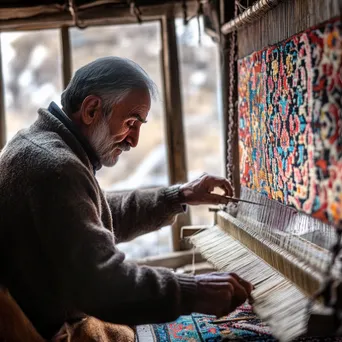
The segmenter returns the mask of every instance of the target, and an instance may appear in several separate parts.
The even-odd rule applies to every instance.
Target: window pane
[[[114,190],[127,190],[141,187],[162,186],[168,184],[166,151],[164,127],[164,113],[162,97],[161,56],[161,40],[159,22],[150,23],[87,28],[86,30],[71,29],[70,32],[73,51],[73,66],[74,70],[98,58],[111,55],[128,58],[139,64],[155,82],[159,90],[159,99],[153,102],[147,124],[142,127],[138,146],[127,153],[122,154],[118,163],[112,168],[103,168],[98,172],[97,177],[102,188]],[[171,247],[171,236],[169,226],[159,231],[147,234],[127,243],[120,244],[120,249],[126,253],[128,259],[137,258],[169,252]]]
[[[28,126],[34,122],[37,117],[37,111],[39,107],[47,108],[51,100],[60,103],[60,94],[62,90],[60,52],[60,41],[59,30],[44,30],[42,31],[19,32],[7,33],[1,33],[1,42],[3,61],[3,66],[5,89],[5,103],[6,117],[7,141],[19,130]]]
[[[176,22],[178,43],[183,96],[184,122],[188,172],[188,179],[191,180],[196,178],[204,172],[219,176],[223,176],[223,158],[219,111],[218,91],[217,87],[218,77],[218,49],[216,44],[212,42],[211,38],[203,32],[203,23],[201,20],[201,46],[198,42],[198,29],[197,20],[192,20],[186,27],[180,18]],[[191,218],[193,224],[211,224],[213,220],[213,214],[209,213],[207,206],[197,206],[191,208]]]
[[[142,24],[122,25],[89,28],[85,30],[71,29],[71,39],[73,50],[73,66],[74,70],[100,57],[109,56],[116,56],[128,58],[139,64],[156,83],[160,92],[158,101],[153,101],[147,124],[142,126],[138,146],[127,153],[122,154],[118,163],[112,168],[102,168],[97,174],[100,185],[104,188],[125,190],[146,187],[164,185],[168,185],[166,162],[166,153],[164,127],[164,114],[162,105],[161,76],[161,47],[159,22]]]
[[[129,242],[119,244],[119,249],[125,253],[128,260],[136,259],[168,253],[171,251],[171,227],[167,226],[156,232],[149,233],[141,236]]]

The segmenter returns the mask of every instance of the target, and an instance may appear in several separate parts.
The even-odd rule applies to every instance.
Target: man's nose
[[[141,128],[135,127],[133,128],[135,129],[131,129],[126,139],[126,140],[133,148],[137,146],[139,141],[140,129]]]

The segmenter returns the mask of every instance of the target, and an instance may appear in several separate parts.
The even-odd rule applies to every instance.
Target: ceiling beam
[[[133,15],[128,7],[117,3],[103,3],[100,5],[92,6],[90,5],[78,7],[78,19],[82,26],[94,26],[120,24],[133,23],[138,23],[137,18]],[[7,19],[0,20],[0,31],[29,30],[48,29],[59,28],[62,26],[67,26],[72,27],[76,26],[70,12],[58,10],[60,11],[41,14],[26,18]],[[175,0],[174,1],[161,3],[161,1],[154,1],[155,5],[140,5],[139,9],[141,13],[141,19],[144,21],[158,20],[165,15],[176,17],[183,17],[183,1]],[[187,0],[187,18],[195,16],[198,9],[198,2],[193,0]],[[2,13],[5,9],[1,9]]]

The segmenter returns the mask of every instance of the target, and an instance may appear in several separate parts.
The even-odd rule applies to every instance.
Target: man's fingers
[[[208,204],[226,204],[230,201],[224,196],[222,196],[217,194],[208,194],[204,196],[203,200]]]
[[[228,180],[221,177],[217,177],[204,173],[197,179],[188,183],[184,184],[180,187],[180,195],[182,199],[182,203],[191,205],[208,204],[226,204],[230,201],[224,196],[232,196],[232,188]],[[224,195],[222,196],[212,193],[216,189],[214,188],[219,188],[224,191]]]
[[[243,279],[236,274],[234,273],[229,274],[243,287],[248,295],[248,297],[251,293],[253,289],[253,284]]]
[[[215,205],[222,204],[227,204],[232,201],[231,200],[225,196],[220,195],[216,194],[205,194],[202,198],[203,204],[217,204]]]
[[[239,285],[241,284],[234,278],[232,277],[231,276],[230,281],[234,287],[234,292],[232,296],[231,305],[231,310],[233,310],[237,307],[245,302],[248,297],[248,295],[246,291],[243,286]]]
[[[212,272],[214,273],[211,273],[200,275],[200,282],[210,282],[208,283],[214,282],[218,283],[219,282],[227,282],[229,278],[229,273],[216,272]]]
[[[245,280],[239,276],[235,273],[223,272],[213,272],[203,275],[207,281],[224,282],[225,282],[231,277],[232,277],[242,285],[246,290],[249,295],[251,291],[252,291],[254,287],[253,284]]]
[[[201,283],[207,288],[211,288],[217,290],[218,288],[225,289],[227,287],[229,287],[229,289],[234,290],[233,285],[228,279],[224,279],[224,281],[218,282],[212,281],[208,283]]]
[[[232,186],[231,185],[226,179],[224,183],[225,191],[225,195],[228,196],[232,196],[233,194]]]
[[[198,286],[198,312],[203,312],[218,315],[230,313],[246,301],[249,297],[252,289],[252,285],[234,273],[221,272],[216,272],[203,275],[199,275],[195,276]]]
[[[220,177],[211,176],[206,174],[202,176],[201,176],[203,184],[204,183],[205,183],[208,189],[213,189],[216,187],[217,187],[221,188],[224,192],[226,196],[231,196],[232,194],[232,189],[231,185],[227,179]]]
[[[247,298],[248,296],[248,294],[243,285],[233,277],[232,276],[229,280],[230,283],[234,286],[235,294],[239,296]]]
[[[233,194],[232,187],[228,180],[224,178],[221,178],[217,179],[215,187],[220,187],[224,192],[225,196],[231,196]]]
[[[252,284],[239,277],[236,273],[210,273],[209,274],[200,276],[199,282],[202,284],[211,288],[217,288],[226,286],[227,283],[231,283],[233,286],[234,295],[235,294],[240,297],[247,298],[250,294],[253,288]]]
[[[226,279],[226,282],[212,283],[211,283],[205,286],[209,293],[210,292],[212,291],[216,293],[220,293],[224,295],[225,297],[230,296],[231,298],[234,294],[235,289],[233,285],[228,281]]]

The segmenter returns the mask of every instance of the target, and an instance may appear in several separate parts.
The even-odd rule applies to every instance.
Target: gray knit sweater
[[[182,212],[177,186],[153,190],[135,191],[127,193],[103,193],[94,177],[93,166],[83,145],[64,123],[48,111],[40,109],[37,121],[29,128],[21,131],[9,142],[0,155],[0,283],[7,287],[14,298],[43,337],[50,338],[65,321],[72,321],[85,314],[94,316],[106,321],[131,325],[175,320],[181,314],[191,313],[197,286],[193,277],[179,276],[166,269],[160,268],[140,267],[125,260],[124,254],[117,249],[116,243],[129,239],[141,233],[155,230],[172,222],[176,214]]]

